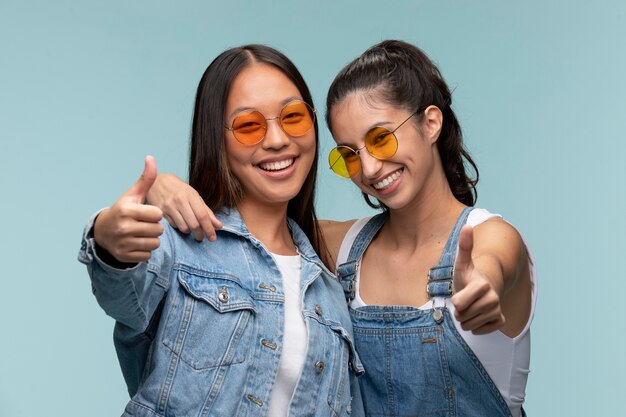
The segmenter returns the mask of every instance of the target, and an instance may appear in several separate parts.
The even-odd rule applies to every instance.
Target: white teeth
[[[259,164],[259,167],[263,169],[263,170],[272,171],[276,171],[284,169],[290,166],[294,163],[294,159],[292,158],[293,159],[289,159],[281,161],[268,163]]]
[[[400,175],[402,170],[398,170],[386,178],[381,181],[372,185],[377,190],[382,190],[388,188]]]

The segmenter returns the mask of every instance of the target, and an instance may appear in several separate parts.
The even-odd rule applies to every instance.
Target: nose
[[[378,176],[382,167],[383,161],[373,157],[366,149],[362,149],[359,153],[361,168],[361,172],[364,178],[374,178]]]
[[[280,149],[286,146],[290,143],[291,139],[284,131],[281,126],[278,118],[267,119],[267,128],[265,136],[262,142],[263,149]]]

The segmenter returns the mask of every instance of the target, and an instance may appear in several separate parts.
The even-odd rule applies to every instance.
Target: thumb
[[[473,268],[472,254],[473,246],[473,227],[465,224],[461,230],[458,241],[458,250],[454,267],[454,282],[455,292],[459,291],[465,287],[469,281],[470,274]]]
[[[152,156],[148,155],[145,159],[145,165],[144,170],[139,178],[126,192],[123,196],[132,198],[136,203],[143,204],[144,201],[148,192],[156,180],[157,172],[156,161]]]

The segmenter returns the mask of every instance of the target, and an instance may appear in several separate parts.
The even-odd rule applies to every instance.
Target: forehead
[[[261,63],[255,63],[243,69],[234,79],[230,89],[226,107],[226,114],[229,115],[241,109],[254,109],[264,112],[272,113],[277,111],[287,102],[294,99],[302,99],[300,92],[294,83],[279,69],[270,65]]]
[[[362,91],[350,92],[345,98],[344,98],[333,106],[331,110],[331,129],[333,136],[338,142],[347,143],[355,142],[363,137],[367,131],[376,126],[390,127],[398,120],[399,116],[405,113],[404,109],[390,104],[382,99],[375,92]]]

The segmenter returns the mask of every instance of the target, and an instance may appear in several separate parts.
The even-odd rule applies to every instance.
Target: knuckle
[[[126,223],[120,223],[118,224],[117,224],[114,230],[114,235],[119,236],[126,236],[128,233],[128,227]]]
[[[175,211],[175,207],[174,203],[170,200],[167,200],[163,202],[163,208],[166,212],[170,213],[174,211]]]
[[[499,311],[499,297],[495,294],[490,294],[485,297],[486,305],[489,309],[498,309]]]
[[[174,207],[177,207],[182,205],[187,200],[183,194],[176,194],[172,196],[171,200],[169,200]]]
[[[189,220],[188,223],[189,228],[195,233],[200,229],[200,225],[197,221],[193,220]]]
[[[490,291],[491,289],[491,285],[486,280],[482,280],[479,284],[479,286],[478,288],[481,292],[486,293]]]
[[[118,212],[120,217],[130,217],[131,215],[131,210],[128,204],[123,204],[118,207]]]

